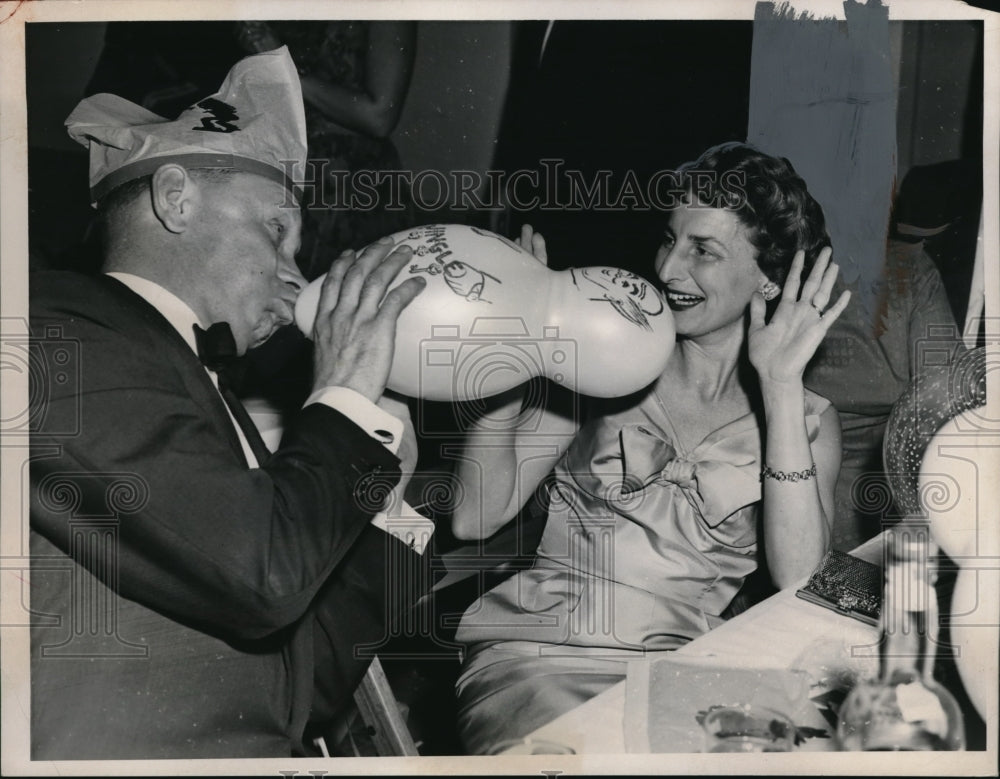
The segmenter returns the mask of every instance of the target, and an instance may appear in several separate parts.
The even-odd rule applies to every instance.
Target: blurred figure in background
[[[894,513],[884,469],[883,446],[887,422],[893,406],[923,369],[947,364],[965,351],[956,322],[956,307],[964,316],[975,249],[974,243],[949,257],[948,270],[954,292],[951,296],[925,243],[929,237],[950,234],[975,218],[979,205],[969,199],[937,194],[943,190],[918,186],[926,176],[922,173],[905,178],[896,204],[896,218],[878,288],[869,299],[877,300],[875,309],[870,311],[863,305],[864,295],[855,294],[842,316],[834,323],[805,373],[805,386],[829,399],[839,411],[842,426],[843,460],[836,490],[836,513],[833,528],[833,548],[847,552],[882,531],[883,521]],[[847,288],[840,277],[836,289]],[[964,293],[957,290],[964,278]]]
[[[386,182],[373,187],[374,197],[352,185],[352,175],[370,171],[372,185],[378,172],[400,170],[401,160],[389,136],[398,123],[411,79],[416,45],[416,22],[314,21],[282,21],[237,23],[237,38],[247,53],[257,53],[287,45],[299,71],[306,112],[309,157],[305,181],[323,181],[313,203],[305,202],[302,246],[298,260],[305,276],[311,279],[326,271],[334,258],[344,249],[359,249],[381,237],[413,225],[408,193]],[[348,208],[352,196],[371,200],[370,207]]]
[[[498,139],[494,167],[510,174],[518,170],[538,171],[538,188],[524,183],[516,188],[521,204],[509,203],[507,225],[495,225],[498,231],[513,237],[525,222],[545,236],[554,269],[606,263],[648,276],[648,253],[661,237],[665,210],[645,202],[647,185],[659,170],[673,168],[700,155],[708,139],[734,139],[747,137],[752,22],[746,21],[643,20],[639,21],[560,20],[515,22],[510,82]],[[606,178],[609,208],[583,202],[572,203],[566,171],[579,171],[584,189]],[[634,177],[640,196],[629,198],[627,178]],[[537,206],[527,202],[536,193],[541,195]]]

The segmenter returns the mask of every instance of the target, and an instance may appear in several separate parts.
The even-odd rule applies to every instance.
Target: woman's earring
[[[765,301],[770,301],[777,297],[780,291],[779,286],[773,281],[769,280],[760,286],[759,290]]]

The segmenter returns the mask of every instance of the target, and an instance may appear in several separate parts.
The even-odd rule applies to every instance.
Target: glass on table
[[[703,722],[705,745],[704,752],[717,753],[787,752],[793,750],[795,739],[795,725],[785,714],[770,708],[748,704],[714,706],[707,713]]]
[[[843,750],[887,751],[914,750],[965,750],[964,718],[955,697],[933,677],[936,643],[931,632],[939,627],[936,584],[937,578],[937,550],[926,523],[919,518],[908,518],[887,531],[888,551],[881,621],[882,640],[879,675],[855,685],[840,710],[838,740]]]
[[[866,641],[842,636],[832,637],[822,637],[811,641],[791,663],[790,669],[806,673],[810,679],[813,697],[824,692],[835,691],[845,694],[859,682],[878,673],[879,661],[878,646],[870,640]]]
[[[842,706],[837,737],[841,749],[847,751],[936,751],[961,750],[965,748],[963,717],[961,710],[953,696],[940,684],[897,675],[888,681],[870,680],[859,683]]]
[[[528,737],[504,740],[492,746],[486,754],[491,755],[546,755],[575,754],[575,750],[568,746],[548,740]]]

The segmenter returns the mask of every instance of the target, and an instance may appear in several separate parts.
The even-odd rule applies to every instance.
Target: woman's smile
[[[698,295],[684,292],[668,286],[665,291],[668,304],[671,310],[676,312],[688,310],[704,302],[705,297]]]

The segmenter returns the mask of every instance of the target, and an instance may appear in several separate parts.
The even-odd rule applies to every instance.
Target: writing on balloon
[[[460,260],[456,259],[444,261],[453,254],[448,245],[445,225],[431,225],[410,231],[405,242],[414,241],[423,241],[420,245],[413,247],[417,256],[433,256],[431,264],[421,267],[419,263],[409,266],[409,274],[424,273],[430,276],[441,276],[451,291],[469,301],[491,303],[484,295],[488,280],[502,285],[500,279]]]
[[[643,278],[619,268],[594,268],[571,269],[573,283],[588,294],[595,294],[595,288],[599,290],[596,297],[588,298],[597,301],[604,301],[610,303],[617,313],[627,320],[647,330],[653,331],[648,317],[661,315],[665,307],[661,296]]]

